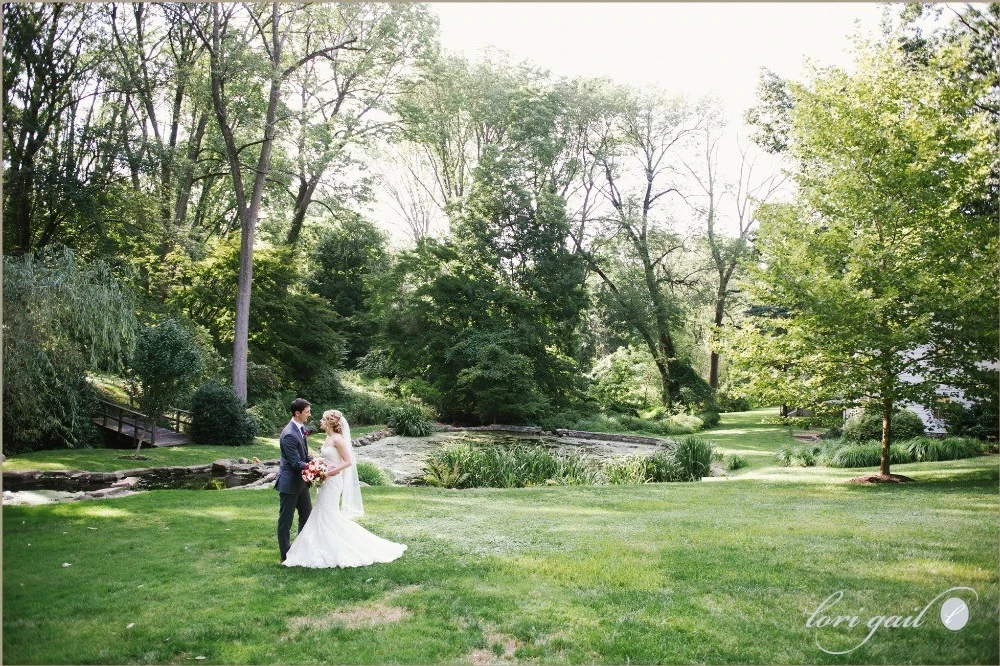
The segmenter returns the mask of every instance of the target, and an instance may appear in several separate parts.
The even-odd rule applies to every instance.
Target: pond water
[[[390,472],[397,483],[408,483],[421,476],[421,471],[430,455],[440,447],[468,443],[479,446],[540,446],[561,453],[577,453],[586,458],[603,463],[638,453],[651,453],[658,449],[656,445],[541,435],[498,433],[479,431],[455,431],[436,433],[428,437],[418,438],[393,436],[382,439],[370,445],[354,449],[360,461],[368,461]]]

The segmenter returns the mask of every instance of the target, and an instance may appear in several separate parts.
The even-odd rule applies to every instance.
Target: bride
[[[353,567],[393,561],[401,556],[408,546],[379,538],[352,520],[364,514],[357,470],[347,421],[339,410],[326,410],[319,425],[328,433],[320,452],[327,466],[328,476],[319,489],[316,503],[302,531],[296,538],[287,554],[284,565],[314,568]]]

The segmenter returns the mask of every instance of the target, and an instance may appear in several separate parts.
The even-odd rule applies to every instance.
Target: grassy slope
[[[280,456],[277,438],[258,438],[252,446],[223,446],[191,445],[159,448],[145,447],[140,454],[149,460],[137,460],[121,457],[133,455],[135,449],[69,449],[31,452],[8,458],[3,464],[3,471],[38,470],[64,470],[71,469],[91,471],[108,471],[157,466],[185,466],[205,464],[221,459],[248,458],[257,457],[262,460],[275,459]],[[373,431],[381,430],[384,426],[352,427],[352,437],[358,437]],[[322,436],[317,434],[310,437],[310,450],[318,450],[322,443]]]
[[[354,570],[288,570],[277,565],[274,529],[278,501],[272,491],[153,491],[118,500],[3,509],[3,650],[5,663],[195,663],[198,655],[210,663],[415,663],[470,661],[479,650],[545,663],[998,663],[998,518],[996,457],[903,467],[921,483],[892,487],[857,487],[810,475],[774,481],[751,477],[768,471],[752,463],[746,478],[698,484],[451,491],[428,488],[366,488],[367,528],[411,547],[398,562]],[[866,645],[844,657],[829,656],[815,648],[817,638],[830,650],[846,649],[861,641],[868,629],[806,629],[805,620],[824,598],[843,589],[839,613],[912,615],[942,591],[961,584],[978,591],[968,627],[956,633],[942,627],[934,607],[920,629],[880,629]],[[708,436],[735,450],[767,449],[780,438],[767,427],[753,428],[751,415],[744,424],[728,422]],[[726,430],[750,429],[743,438]]]

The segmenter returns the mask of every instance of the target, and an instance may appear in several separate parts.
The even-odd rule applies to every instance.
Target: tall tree
[[[990,134],[996,128],[975,107],[984,82],[943,76],[942,68],[952,66],[935,56],[924,62],[915,61],[897,44],[864,47],[853,75],[838,69],[816,72],[805,85],[792,85],[795,102],[791,117],[790,150],[796,164],[797,203],[764,207],[758,243],[760,265],[751,268],[750,292],[755,302],[768,307],[776,317],[751,317],[746,328],[733,334],[733,349],[748,391],[801,404],[839,398],[849,402],[870,401],[882,408],[883,417],[881,474],[889,475],[893,408],[902,401],[927,401],[938,384],[959,384],[981,361],[996,361],[997,241],[994,222],[969,210],[972,203],[983,199],[993,157]],[[992,349],[982,334],[987,321],[967,314],[992,311]]]
[[[286,243],[294,246],[298,242],[309,207],[320,193],[340,201],[356,196],[343,175],[359,165],[359,158],[352,156],[358,147],[370,147],[375,139],[397,126],[398,121],[390,112],[395,99],[413,87],[418,63],[424,60],[433,45],[435,22],[425,6],[417,4],[350,3],[315,7],[302,26],[306,51],[329,34],[350,34],[355,38],[351,44],[305,63],[288,79],[298,99],[287,138],[290,154],[294,155],[294,168],[290,169],[289,191],[295,201]]]
[[[5,245],[20,255],[44,245],[52,238],[59,222],[58,212],[39,208],[37,197],[47,189],[44,184],[57,185],[59,170],[58,155],[53,146],[63,126],[66,114],[78,103],[82,84],[94,63],[88,52],[88,37],[93,29],[93,8],[85,5],[4,3],[3,8],[3,45],[4,189]]]
[[[247,358],[254,243],[266,184],[271,175],[271,157],[278,131],[278,117],[286,81],[303,67],[315,59],[329,56],[357,41],[349,26],[344,26],[342,32],[317,35],[315,40],[304,43],[295,40],[300,21],[316,10],[310,5],[283,5],[276,2],[267,7],[260,5],[212,5],[211,24],[205,27],[196,15],[190,24],[198,33],[209,55],[211,96],[217,124],[223,138],[241,231],[241,257],[235,315],[233,353],[233,388],[239,398],[246,400]],[[255,131],[256,165],[250,166],[243,155],[251,145],[238,145],[236,130],[237,125],[252,125]],[[267,101],[256,118],[247,115],[246,101],[258,94]]]
[[[679,98],[670,99],[658,92],[642,94],[624,94],[617,109],[598,121],[586,148],[596,170],[599,193],[610,206],[610,212],[602,218],[603,227],[584,250],[589,266],[601,279],[615,306],[615,312],[646,346],[660,374],[662,404],[668,406],[680,399],[681,384],[698,381],[696,375],[679,357],[673,334],[680,324],[683,306],[679,291],[693,285],[697,269],[691,269],[683,259],[684,238],[671,227],[669,215],[661,213],[665,199],[671,195],[682,197],[679,174],[682,151],[703,123],[703,110],[693,108]],[[583,168],[581,174],[593,177],[594,171]]]
[[[752,249],[752,238],[757,226],[757,209],[774,194],[785,180],[773,171],[762,178],[755,173],[757,162],[746,147],[740,146],[740,166],[734,183],[724,183],[718,174],[720,129],[710,122],[701,129],[699,145],[702,162],[698,167],[688,166],[688,170],[700,190],[700,196],[688,196],[688,203],[705,224],[705,241],[711,275],[710,296],[713,313],[713,331],[710,337],[709,384],[714,390],[719,388],[720,353],[717,338],[726,321],[726,315],[732,298],[737,292],[734,276]],[[720,231],[720,215],[736,222],[735,236]],[[730,216],[722,208],[730,208]]]

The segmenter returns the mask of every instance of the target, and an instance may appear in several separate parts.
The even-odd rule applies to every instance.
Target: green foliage
[[[531,358],[517,351],[518,340],[508,331],[469,331],[452,349],[453,356],[465,367],[457,374],[456,389],[465,394],[475,414],[481,422],[498,423],[522,423],[530,417],[542,411],[548,403],[534,377],[534,364]]]
[[[440,397],[432,403],[446,420],[525,423],[551,409],[566,408],[580,392],[577,331],[586,303],[584,259],[568,247],[570,227],[564,200],[558,193],[567,158],[562,114],[574,112],[570,87],[557,86],[533,69],[490,60],[475,68],[460,58],[442,57],[427,62],[425,82],[400,107],[407,135],[420,144],[443,176],[440,182],[453,234],[443,241],[422,237],[413,252],[404,254],[397,267],[385,331],[394,370],[403,379],[419,378],[430,383]],[[471,143],[455,134],[475,130],[483,123],[493,128],[470,155]]]
[[[314,267],[308,281],[308,289],[328,301],[340,318],[340,329],[346,339],[349,359],[354,363],[369,352],[378,326],[377,316],[373,309],[376,302],[374,293],[379,275],[385,271],[388,259],[385,234],[374,224],[356,215],[345,215],[337,226],[322,232],[311,251]]]
[[[424,481],[429,484],[452,488],[511,488],[538,485],[592,485],[600,479],[599,471],[578,454],[555,454],[539,446],[515,445],[511,447],[495,446],[476,446],[470,443],[442,448],[432,453],[424,469]]]
[[[117,371],[134,342],[137,325],[133,298],[108,266],[99,262],[88,264],[78,259],[70,249],[53,247],[36,255],[3,258],[4,331],[3,338],[3,448],[5,455],[42,448],[87,446],[97,435],[89,420],[95,408],[94,394],[86,379],[87,370]]]
[[[605,473],[609,484],[633,484],[681,481],[684,476],[684,471],[675,456],[665,451],[658,451],[651,455],[634,455],[606,464]]]
[[[320,369],[310,383],[303,391],[302,395],[312,403],[339,403],[348,397],[348,390],[344,385],[339,372],[333,368],[325,367]]]
[[[822,447],[814,445],[804,445],[791,446],[779,448],[775,455],[780,465],[785,466],[811,467],[816,465],[821,458]]]
[[[254,253],[254,268],[250,309],[249,360],[268,367],[278,375],[282,385],[297,392],[306,388],[322,370],[341,367],[344,347],[339,318],[324,298],[300,290],[302,263],[291,248],[258,247]],[[172,291],[169,302],[183,309],[190,318],[208,330],[220,353],[231,358],[240,255],[239,235],[220,243],[202,260],[192,266],[188,284],[178,285]]]
[[[247,403],[254,406],[260,402],[270,400],[279,395],[282,387],[281,378],[269,366],[248,361],[247,366]]]
[[[986,450],[986,444],[978,439],[966,437],[949,437],[941,439],[926,437],[918,437],[902,443],[911,460],[916,462],[954,460],[975,457],[983,454]]]
[[[745,467],[749,464],[746,458],[740,455],[732,455],[726,463],[726,469],[729,471],[734,471]]]
[[[359,480],[364,483],[370,486],[388,486],[392,485],[392,479],[389,473],[369,461],[358,461],[356,464]]]
[[[745,396],[733,396],[731,392],[725,390],[721,390],[716,393],[716,403],[719,411],[724,413],[750,411],[754,406],[751,400]]]
[[[293,398],[286,398],[275,396],[259,401],[247,409],[247,413],[251,416],[257,427],[259,436],[277,436],[290,419],[289,404]]]
[[[589,395],[605,409],[626,413],[634,413],[659,402],[658,377],[648,353],[643,354],[639,349],[631,347],[619,347],[615,352],[601,359],[594,367],[590,374],[592,381]]]
[[[672,453],[681,467],[681,481],[699,481],[704,477],[709,475],[711,468],[711,463],[714,451],[714,442],[691,435],[664,446]]]
[[[882,451],[882,445],[880,441],[869,441],[864,443],[849,444],[837,450],[828,463],[831,467],[849,468],[868,467],[880,466]],[[895,443],[890,446],[890,464],[903,464],[911,462],[911,457],[903,445]]]
[[[344,404],[342,411],[352,425],[371,425],[386,424],[393,411],[393,404],[388,400],[363,391],[351,395]]]
[[[432,430],[432,424],[420,406],[411,403],[394,407],[387,420],[387,425],[398,435],[413,437],[424,437],[430,434]]]
[[[238,446],[253,444],[257,431],[257,426],[251,415],[247,413],[245,406],[230,388],[211,382],[198,388],[192,398],[192,422],[190,432],[193,443]]]
[[[145,326],[140,330],[134,350],[128,363],[128,373],[139,389],[139,404],[142,411],[153,418],[160,418],[181,394],[189,390],[204,368],[201,351],[194,335],[173,319],[169,319],[154,326]]]
[[[696,415],[701,419],[703,428],[711,428],[717,426],[721,419],[720,412],[713,410],[707,410]]]
[[[874,406],[869,406],[861,414],[850,418],[844,423],[842,436],[845,441],[856,443],[871,440],[882,440],[883,416],[880,409]],[[900,442],[908,440],[923,434],[925,429],[922,421],[916,413],[909,410],[896,410],[891,417],[892,442]]]
[[[968,408],[957,402],[946,403],[941,409],[950,434],[965,437],[972,437],[986,441],[990,438],[996,443],[1000,437],[1000,417],[998,413],[996,396],[991,400],[976,401]]]
[[[745,285],[754,308],[739,329],[727,329],[731,383],[747,396],[773,404],[815,405],[838,398],[920,403],[940,384],[990,384],[975,367],[985,359],[996,358],[997,248],[995,190],[990,194],[988,179],[996,153],[994,125],[978,105],[986,91],[983,80],[954,75],[962,60],[951,58],[962,49],[945,49],[922,60],[912,58],[897,39],[863,46],[852,73],[836,68],[815,70],[804,84],[789,83],[792,100],[788,153],[795,163],[796,200],[792,203],[761,206],[755,258]]]
[[[450,463],[443,459],[433,459],[426,462],[421,479],[426,485],[452,489],[461,487],[465,484],[469,477],[467,473],[460,472],[459,468],[460,462],[456,460]]]

